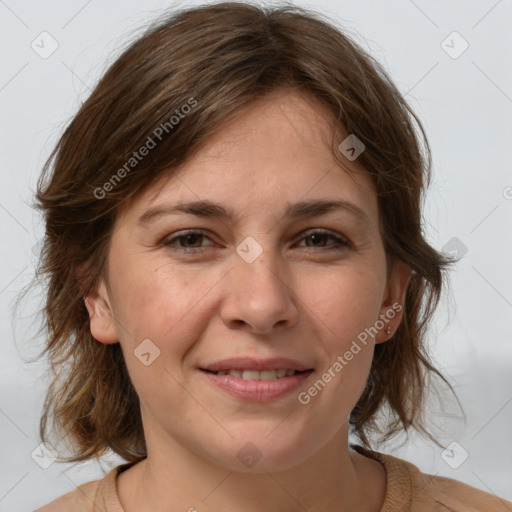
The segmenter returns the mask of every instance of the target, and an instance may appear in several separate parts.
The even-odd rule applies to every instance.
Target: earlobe
[[[119,341],[111,306],[106,287],[102,279],[97,291],[92,294],[84,298],[84,301],[90,317],[90,328],[92,336],[101,343],[106,344],[111,344]]]
[[[401,260],[395,260],[392,273],[387,284],[387,292],[386,297],[382,305],[379,318],[384,325],[375,338],[375,343],[382,343],[392,338],[394,333],[398,328],[402,319],[407,290],[411,277],[411,268]]]

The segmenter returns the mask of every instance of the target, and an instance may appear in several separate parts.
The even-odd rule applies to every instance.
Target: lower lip
[[[200,371],[210,379],[210,381],[233,396],[249,401],[256,402],[264,402],[279,398],[284,396],[296,389],[313,373],[313,369],[301,373],[273,380],[247,380],[229,375],[220,375],[202,370]]]

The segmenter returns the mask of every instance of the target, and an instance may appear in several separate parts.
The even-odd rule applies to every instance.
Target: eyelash
[[[177,245],[177,241],[191,235],[201,235],[204,237],[209,238],[206,234],[198,230],[190,230],[181,232],[176,236],[170,239],[164,240],[162,243],[163,246],[168,247],[175,251],[185,253],[196,253],[205,248],[203,247],[187,248]],[[303,236],[301,240],[308,238],[314,235],[325,235],[335,241],[334,247],[319,247],[319,249],[330,250],[342,250],[351,247],[350,243],[344,238],[336,236],[329,232],[322,230],[312,230],[312,231],[305,232],[309,234]],[[306,249],[311,250],[311,249],[315,250],[315,247],[306,247]]]

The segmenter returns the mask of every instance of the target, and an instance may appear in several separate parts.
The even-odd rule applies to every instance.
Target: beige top
[[[416,466],[402,459],[368,450],[360,446],[350,445],[357,451],[365,456],[378,461],[384,466],[387,476],[387,489],[381,512],[512,512],[512,503],[496,496],[452,479],[422,473]],[[135,463],[128,463],[115,467],[101,479],[83,484],[52,502],[33,512],[105,512],[124,512],[118,497],[116,486],[116,478],[119,472],[129,468]]]

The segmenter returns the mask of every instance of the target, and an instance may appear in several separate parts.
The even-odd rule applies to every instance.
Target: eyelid
[[[335,242],[333,247],[329,246],[316,248],[314,247],[302,246],[310,250],[322,249],[325,251],[346,248],[353,248],[351,241],[345,236],[339,233],[323,228],[309,228],[300,232],[296,238],[296,243],[301,241],[310,236],[316,234],[325,235],[332,238]],[[181,238],[191,235],[198,234],[212,241],[208,231],[200,228],[194,229],[189,229],[176,232],[164,239],[161,245],[172,248],[178,252],[191,253],[198,253],[206,247],[189,248],[177,246],[177,241]]]
[[[346,246],[352,248],[352,244],[347,237],[341,234],[334,231],[323,228],[310,228],[300,232],[298,236],[299,237],[297,241],[301,241],[311,235],[316,234],[325,235],[330,237],[336,241],[339,246]],[[313,247],[306,247],[310,249],[316,249]],[[329,247],[326,247],[325,250],[329,250]]]

